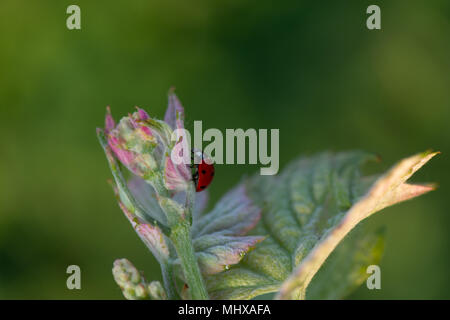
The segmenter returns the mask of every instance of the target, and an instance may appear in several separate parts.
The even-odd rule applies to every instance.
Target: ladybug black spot
[[[205,189],[207,187],[205,186],[200,186],[201,189]]]
[[[204,170],[201,171],[202,174],[206,174],[206,171]]]
[[[211,177],[213,177],[215,173],[216,172],[212,172],[211,175]]]

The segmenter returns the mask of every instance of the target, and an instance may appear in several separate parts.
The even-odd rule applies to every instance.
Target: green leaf
[[[436,153],[424,153],[405,159],[371,185],[367,182],[374,181],[373,177],[362,177],[360,171],[361,165],[370,160],[376,160],[375,156],[362,152],[348,152],[346,153],[324,153],[295,161],[278,176],[255,176],[245,183],[245,189],[256,203],[263,208],[262,217],[252,234],[267,237],[237,265],[232,266],[230,270],[206,277],[207,285],[211,298],[220,299],[247,299],[263,294],[279,290],[277,299],[296,299],[305,297],[306,289],[317,272],[345,236],[362,220],[385,207],[417,196],[433,189],[430,185],[408,185],[405,181]],[[368,240],[364,238],[358,238],[355,244],[347,250],[343,246],[344,257],[336,260],[343,262],[353,259],[355,267],[362,260],[372,261],[376,255],[370,255],[360,259],[358,248],[363,248]],[[340,290],[336,289],[335,298],[344,294],[362,279],[351,276],[348,281]],[[318,282],[315,295],[334,296],[319,287]],[[336,272],[339,276],[340,269],[336,267]],[[376,237],[372,244],[379,242]]]
[[[212,211],[199,217],[198,220],[193,220],[192,230],[193,238],[198,237],[203,235],[216,233],[222,235],[240,236],[244,235],[256,225],[260,218],[260,208],[254,204],[247,194],[245,186],[241,185],[230,191],[220,199]]]
[[[128,182],[128,187],[131,193],[135,198],[136,202],[140,204],[144,210],[147,216],[167,224],[167,219],[165,215],[158,202],[156,193],[153,187],[143,179],[137,176],[132,175]]]
[[[246,194],[245,187],[241,185],[227,193],[216,205],[211,212],[205,214],[201,214],[200,210],[205,207],[205,203],[200,203],[196,210],[193,217],[192,232],[192,239],[195,252],[201,272],[205,276],[218,273],[228,269],[233,265],[239,263],[251,249],[252,249],[265,238],[262,236],[245,236],[246,233],[256,225],[260,218],[260,208],[257,207]],[[200,202],[206,202],[205,198],[197,197]],[[174,263],[178,264],[180,259],[176,259]]]
[[[258,243],[262,241],[265,237],[251,236],[238,237],[234,236],[224,236],[214,232],[213,234],[201,236],[193,239],[193,243],[200,269],[204,275],[208,275],[218,273],[228,269],[233,265],[237,263]]]
[[[345,297],[362,284],[368,278],[367,267],[371,265],[379,265],[383,254],[385,242],[385,232],[384,228],[373,232],[368,232],[359,226],[345,238],[331,254],[314,277],[308,287],[306,298],[316,300],[321,299],[328,299],[333,300]]]

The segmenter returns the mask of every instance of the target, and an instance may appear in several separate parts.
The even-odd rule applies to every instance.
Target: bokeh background
[[[362,286],[350,299],[450,299],[450,174],[448,158],[450,154],[450,6],[449,0],[341,1],[257,1],[239,0],[219,1],[143,0],[123,1],[42,1],[2,0],[0,7],[0,299],[123,299],[112,278],[111,269],[114,258],[127,257],[150,278],[160,278],[156,262],[140,241],[122,214],[106,181],[111,176],[104,155],[95,137],[95,128],[102,125],[106,105],[110,105],[116,118],[133,110],[135,105],[143,107],[153,116],[163,117],[169,87],[174,85],[185,107],[188,127],[196,120],[203,120],[203,128],[280,128],[280,159],[282,167],[297,156],[327,150],[363,149],[381,154],[383,161],[377,166],[381,173],[402,157],[432,148],[443,152],[421,171],[415,180],[439,182],[440,189],[418,199],[387,209],[366,221],[370,226],[387,225],[388,236],[386,251],[382,265],[382,290],[373,292]],[[210,190],[213,203],[246,173],[256,172],[260,166],[218,165],[215,180]],[[365,25],[367,5],[379,4],[382,12],[382,31],[368,31]],[[82,271],[82,290],[66,289],[66,266],[78,264]],[[66,29],[66,7],[77,3],[81,8],[82,30]]]

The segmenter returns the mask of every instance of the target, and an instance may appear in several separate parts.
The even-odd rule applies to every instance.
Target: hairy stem
[[[190,225],[185,220],[172,229],[171,235],[170,237],[174,245],[181,263],[182,269],[193,300],[204,300],[208,299],[207,291],[200,271],[192,244],[190,229]]]
[[[163,190],[159,190],[155,188],[159,196],[158,199],[160,206],[166,214],[171,231],[169,236],[175,248],[182,267],[183,273],[190,291],[192,299],[197,300],[208,299],[207,291],[196,258],[191,236],[191,228],[192,214],[195,198],[195,187],[193,183],[188,186],[186,193],[186,201],[183,207],[171,199],[160,195],[164,194]]]

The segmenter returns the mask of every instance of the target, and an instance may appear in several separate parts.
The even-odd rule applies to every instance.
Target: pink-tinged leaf
[[[161,259],[165,261],[169,258],[169,249],[163,234],[161,230],[158,227],[147,224],[138,224],[135,229],[141,239],[147,246],[152,252],[157,259],[162,263]]]
[[[250,236],[240,237],[224,236],[212,234],[213,235],[207,235],[194,239],[193,243],[201,270],[204,275],[209,275],[218,273],[228,269],[233,265],[238,263],[251,249],[255,247],[257,243],[261,242],[265,238],[260,236]]]
[[[177,191],[181,191],[186,190],[188,183],[191,183],[192,179],[191,171],[187,165],[182,163],[178,165],[174,164],[170,157],[167,157],[165,162],[164,181],[165,185],[167,189]]]
[[[119,200],[119,205],[140,238],[155,257],[161,264],[168,260],[169,256],[169,249],[166,241],[164,236],[162,232],[158,227],[143,223],[143,221],[136,216],[127,208]]]
[[[256,206],[246,194],[245,186],[241,184],[230,191],[218,202],[212,211],[204,215],[197,221],[193,221],[192,232],[194,236],[198,236],[215,233],[219,233],[223,235],[232,235],[237,236],[244,235],[256,225],[260,218],[260,208]]]
[[[436,189],[436,184],[413,184],[403,183],[396,188],[391,194],[390,197],[384,200],[384,207],[388,207],[397,203],[409,200]]]
[[[181,104],[179,100],[173,91],[173,89],[169,92],[168,103],[168,107],[165,114],[164,121],[168,124],[169,124],[172,129],[183,129],[184,127],[184,109]]]
[[[136,107],[138,111],[139,118],[140,120],[145,121],[149,119],[150,119],[150,117],[146,111],[138,107]]]
[[[130,167],[134,162],[136,158],[136,156],[134,152],[126,150],[122,148],[118,138],[114,137],[115,136],[111,136],[108,138],[108,142],[109,146],[116,156],[121,163],[128,167]]]
[[[129,221],[142,241],[144,242],[147,247],[157,259],[161,263],[166,263],[169,257],[169,248],[167,242],[163,233],[159,227],[150,225],[146,223],[140,218],[135,215],[131,206],[129,207],[120,199],[120,195],[117,187],[113,186],[119,205],[126,217]]]
[[[106,109],[107,111],[105,118],[105,133],[107,134],[112,130],[113,130],[115,126],[115,122],[111,114],[111,111],[109,106],[108,105]]]
[[[229,192],[220,200],[211,212],[203,215],[200,214],[201,210],[206,206],[207,194],[197,197],[199,207],[195,209],[192,227],[192,233],[194,248],[198,259],[199,265],[204,275],[212,275],[227,270],[234,265],[240,262],[244,256],[260,242],[265,238],[262,236],[244,236],[250,229],[256,225],[260,217],[260,209],[249,199],[245,193],[245,185],[240,185]]]
[[[147,113],[142,109],[138,108],[133,114],[129,113],[127,117],[123,117],[115,126],[108,107],[105,122],[105,132],[108,144],[117,159],[124,165],[134,174],[147,180],[160,179],[163,173],[166,153],[170,151],[172,143],[170,140],[172,132],[168,124],[156,119],[151,119]],[[157,182],[159,185],[162,181]]]
[[[143,135],[145,138],[146,139],[157,140],[154,137],[150,128],[145,126],[140,126],[140,130],[142,131]]]
[[[245,195],[245,186],[239,185],[224,196],[210,213],[204,214],[199,214],[207,204],[208,194],[204,194],[196,193],[197,207],[194,212],[192,228],[191,230],[194,248],[203,275],[210,275],[219,273],[228,269],[241,261],[243,257],[255,247],[260,242],[266,238],[263,236],[244,236],[258,221],[260,217],[260,209]],[[180,262],[176,259],[175,263]]]
[[[153,163],[153,159],[149,154],[145,155],[139,154],[133,151],[125,149],[116,137],[110,135],[108,139],[108,144],[111,150],[119,161],[130,171],[137,176],[143,177],[149,174],[152,170]]]

